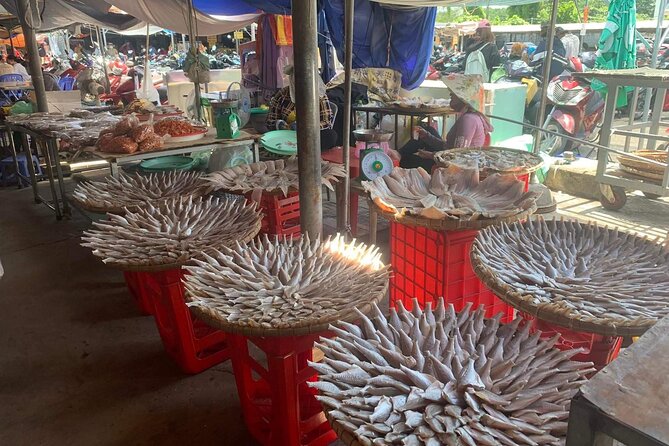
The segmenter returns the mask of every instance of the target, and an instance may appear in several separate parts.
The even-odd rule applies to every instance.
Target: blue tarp
[[[258,9],[247,2],[234,0],[233,1],[217,0],[193,0],[194,7],[199,11],[206,14],[213,15],[229,16],[249,14],[256,13]]]
[[[366,0],[356,0],[355,5],[353,54],[353,68],[376,67],[394,69],[402,73],[402,87],[408,89],[416,88],[424,81],[433,47],[436,8],[394,9]],[[324,5],[332,40],[340,61],[344,61],[344,0],[325,0]]]

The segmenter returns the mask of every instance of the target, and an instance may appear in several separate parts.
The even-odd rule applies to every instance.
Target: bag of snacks
[[[132,129],[130,133],[130,137],[139,144],[151,136],[155,134],[153,130],[153,126],[150,124],[141,124]]]
[[[130,154],[136,152],[138,149],[138,144],[129,137],[125,136],[118,136],[114,137],[110,144],[111,148],[112,148],[111,152],[116,153],[121,153]]]
[[[115,136],[119,136],[128,134],[133,128],[139,125],[139,121],[137,117],[133,115],[125,117],[118,122],[114,127],[113,132]]]
[[[139,144],[139,150],[143,152],[156,150],[162,148],[164,144],[163,138],[158,135],[152,133]]]

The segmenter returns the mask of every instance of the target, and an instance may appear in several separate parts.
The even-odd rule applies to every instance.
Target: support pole
[[[550,81],[550,69],[553,57],[553,50],[558,9],[559,0],[553,0],[551,19],[546,38],[546,54],[543,65],[543,80],[540,105],[535,125],[539,127],[543,127],[545,116],[545,109],[548,101],[547,98],[547,92],[548,84]],[[539,153],[542,136],[541,132],[537,131],[534,140],[533,153]]]
[[[194,9],[192,0],[188,0],[189,30],[189,46],[188,51],[192,51],[194,56],[198,58],[199,45],[197,40],[195,9]],[[201,97],[200,86],[199,82],[194,82],[195,115],[198,122],[202,122]],[[199,80],[199,71],[196,66],[197,79]],[[146,50],[148,54],[148,46]]]
[[[23,30],[29,62],[30,72],[35,93],[38,111],[41,112],[48,112],[48,107],[44,82],[41,66],[41,61],[37,44],[35,32],[35,26],[33,22],[33,12],[32,8],[28,0],[17,0],[19,19]]]
[[[337,225],[340,232],[344,231],[347,233],[351,233],[350,220],[350,149],[351,120],[352,108],[352,63],[353,41],[354,12],[355,0],[346,0],[345,9],[345,64],[344,66],[345,76],[343,128],[343,162],[345,169],[345,175],[343,181],[344,194],[341,198],[341,202],[337,202]]]
[[[295,97],[297,120],[298,163],[299,171],[300,220],[302,233],[307,233],[313,238],[322,236],[322,197],[320,143],[320,116],[318,92],[318,62],[317,25],[317,0],[301,0],[293,2],[293,35],[300,35],[299,39],[294,39],[294,59]]]
[[[664,14],[668,4],[667,0],[657,0],[656,9],[656,21],[657,25],[654,42],[663,42],[662,38],[663,34],[663,24]],[[651,101],[653,94],[653,89],[647,88],[645,97],[642,121],[646,122],[650,111]],[[650,65],[651,68],[657,68],[657,61],[660,45],[654,43],[652,54]],[[656,98],[656,100],[663,100],[663,98]]]

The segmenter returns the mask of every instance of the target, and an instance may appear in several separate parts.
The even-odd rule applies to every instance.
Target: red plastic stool
[[[231,347],[233,368],[244,418],[247,426],[254,438],[264,446],[325,446],[336,440],[337,436],[328,423],[321,405],[314,397],[316,391],[307,386],[306,382],[316,380],[316,374],[306,363],[312,359],[313,344],[321,335],[316,334],[293,337],[250,337],[234,334],[228,334],[228,341]]]
[[[542,339],[552,338],[555,334],[559,333],[560,337],[554,346],[561,350],[567,350],[579,348],[583,348],[585,351],[574,356],[573,360],[585,362],[592,362],[598,370],[602,369],[617,357],[621,349],[623,338],[599,335],[590,333],[574,331],[543,321],[523,312],[521,316],[532,324],[532,331],[542,331]]]
[[[132,271],[124,271],[123,274],[130,293],[134,299],[140,312],[144,315],[152,315],[154,311],[152,302],[148,297],[147,293],[144,289],[144,282],[137,277],[139,273]],[[149,280],[148,276],[145,280]]]
[[[470,254],[472,244],[478,232],[477,230],[449,231],[434,231],[423,227],[403,225],[392,221],[390,230],[391,238],[391,263],[393,272],[390,281],[390,306],[395,307],[397,301],[401,301],[406,308],[411,309],[413,305],[413,299],[417,297],[420,307],[443,296],[445,303],[454,305],[456,311],[462,310],[468,303],[472,303],[474,308],[484,305],[486,312],[486,317],[491,317],[500,312],[505,313],[502,321],[507,322],[514,318],[515,312],[513,307],[503,302],[488,289],[475,274],[471,265]]]
[[[136,273],[136,280],[143,284],[144,298],[148,300],[153,304],[155,321],[164,346],[168,354],[174,359],[184,372],[191,374],[196,374],[224,361],[230,358],[230,349],[224,332],[211,328],[192,315],[184,300],[184,291],[182,280],[184,272],[180,268],[154,272],[142,272]]]
[[[295,236],[300,236],[300,217],[299,194],[297,191],[288,192],[287,197],[280,192],[274,193],[270,193],[263,191],[260,199],[258,203],[259,207],[264,215],[260,232],[264,234],[274,235]],[[253,201],[253,193],[250,192],[244,195],[248,201]]]

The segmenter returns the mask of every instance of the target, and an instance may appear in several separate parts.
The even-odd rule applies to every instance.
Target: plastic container
[[[546,322],[524,313],[520,315],[532,325],[532,331],[542,331],[541,338],[552,338],[557,332],[561,335],[555,345],[555,347],[561,350],[566,350],[580,348],[586,349],[584,352],[574,356],[573,360],[585,362],[593,362],[594,366],[599,370],[606,366],[618,356],[622,345],[623,337],[614,337],[582,332],[577,332]]]
[[[504,313],[503,322],[514,319],[515,309],[495,296],[478,278],[472,268],[470,258],[471,245],[477,234],[477,230],[457,231],[433,231],[423,227],[406,226],[392,221],[391,226],[391,257],[392,273],[390,283],[390,305],[394,307],[398,301],[402,301],[405,307],[410,309],[413,305],[413,298],[417,298],[421,308],[428,302],[433,303],[438,297],[444,297],[446,303],[452,303],[458,312],[468,303],[472,302],[474,310],[482,304],[486,310],[486,316],[491,317],[500,312]]]
[[[294,337],[248,337],[229,333],[228,337],[232,353],[232,363],[244,419],[248,429],[256,440],[264,446],[327,446],[338,438],[327,421],[321,405],[314,397],[316,391],[307,386],[306,382],[316,380],[316,374],[306,363],[312,359],[313,343],[322,334]]]
[[[184,290],[182,282],[184,272],[179,268],[155,272],[137,272],[135,278],[143,285],[139,288],[144,293],[143,298],[148,300],[153,306],[155,320],[161,338],[166,351],[181,368],[185,373],[194,374],[199,373],[230,358],[230,351],[225,333],[211,328],[193,316],[184,301]]]
[[[263,192],[259,202],[260,208],[264,215],[260,232],[266,234],[273,235],[300,236],[300,216],[299,193],[294,191],[285,196],[281,192],[275,193]],[[252,191],[245,195],[248,201],[254,201],[252,197]]]

